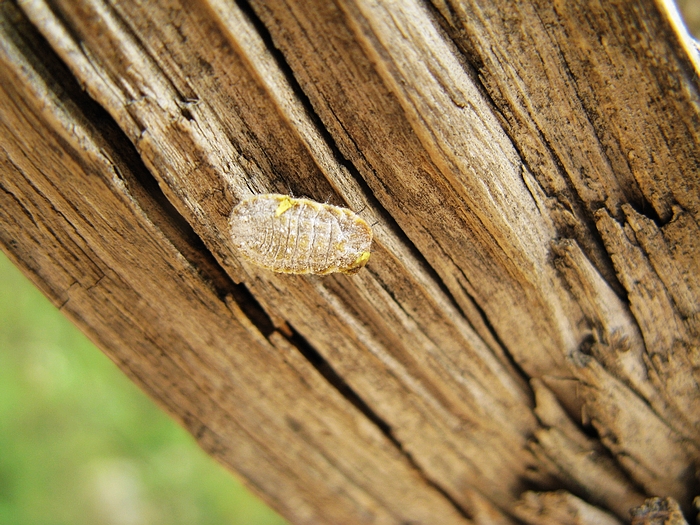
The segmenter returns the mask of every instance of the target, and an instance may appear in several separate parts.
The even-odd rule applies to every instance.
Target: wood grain
[[[208,451],[239,474],[294,523],[510,523],[546,514],[549,520],[623,520],[649,496],[673,497],[687,512],[699,486],[695,473],[700,465],[699,341],[700,165],[697,57],[669,7],[657,2],[572,3],[318,1],[188,1],[20,0],[18,9],[5,0],[2,42],[2,247],[123,369],[193,432]],[[251,265],[236,253],[226,221],[235,203],[255,193],[299,195],[351,208],[374,227],[371,262],[355,276],[280,276]]]
[[[103,121],[105,134],[91,125],[99,115],[84,115],[80,104],[94,105],[74,90],[69,94],[59,86],[73,80],[50,77],[38,57],[22,45],[24,27],[15,28],[4,20],[3,59],[2,134],[15,140],[3,143],[3,182],[2,201],[3,245],[55,302],[140,385],[174,415],[193,433],[204,448],[242,475],[279,510],[299,522],[345,522],[360,509],[372,521],[391,524],[416,518],[426,522],[435,514],[454,524],[465,520],[441,494],[428,484],[383,433],[334,389],[285,337],[273,330],[263,335],[240,307],[256,308],[253,298],[243,305],[235,284],[228,282],[228,289],[214,289],[143,210],[128,188],[140,184],[128,167],[138,160],[126,158],[108,142],[110,121]],[[379,483],[389,500],[382,502],[364,488]],[[316,508],[310,504],[318,494],[334,494],[333,501]],[[380,448],[387,456],[380,473],[372,468]],[[414,490],[412,510],[402,498]],[[337,455],[347,445],[355,451]],[[352,457],[352,462],[335,461]]]

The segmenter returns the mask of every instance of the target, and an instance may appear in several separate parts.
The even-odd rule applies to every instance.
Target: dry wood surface
[[[644,522],[644,499],[658,496],[690,517],[700,485],[700,94],[698,54],[669,2],[655,1],[572,2],[484,0],[382,1],[362,0],[0,0],[0,246],[67,315],[142,388],[191,432],[206,451],[233,471],[293,524],[365,524],[612,524]],[[282,275],[257,267],[239,256],[229,235],[228,214],[241,199],[263,193],[291,194],[353,209],[374,228],[370,263],[355,275]]]

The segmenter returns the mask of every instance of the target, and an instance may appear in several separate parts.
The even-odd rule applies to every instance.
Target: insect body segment
[[[276,272],[302,274],[306,273],[323,274],[338,272],[354,274],[369,261],[372,232],[368,224],[351,210],[305,199],[295,199],[285,195],[273,194],[263,194],[244,199],[234,208],[230,218],[231,232],[233,240],[242,255],[252,262],[262,267]]]

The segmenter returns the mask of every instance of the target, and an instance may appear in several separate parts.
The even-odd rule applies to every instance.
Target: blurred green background
[[[286,523],[251,494],[230,474],[200,450],[190,435],[163,413],[64,317],[0,252],[0,525],[229,525],[281,525]]]
[[[251,494],[232,476],[199,449],[190,435],[163,413],[32,286],[0,251],[0,525],[281,525],[286,523]],[[700,0],[682,0],[679,4],[692,33],[700,36]]]

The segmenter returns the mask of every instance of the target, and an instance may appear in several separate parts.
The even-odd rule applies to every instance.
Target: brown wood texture
[[[0,7],[0,247],[137,383],[195,435],[204,449],[235,472],[292,523],[622,523],[650,496],[674,498],[687,513],[699,491],[700,449],[700,89],[697,53],[668,4],[659,1],[573,2],[306,0],[227,1],[223,0],[1,0]],[[374,227],[373,253],[368,265],[355,276],[281,276],[254,266],[237,255],[228,232],[228,216],[236,203],[254,194],[274,192],[307,197],[351,208]]]

